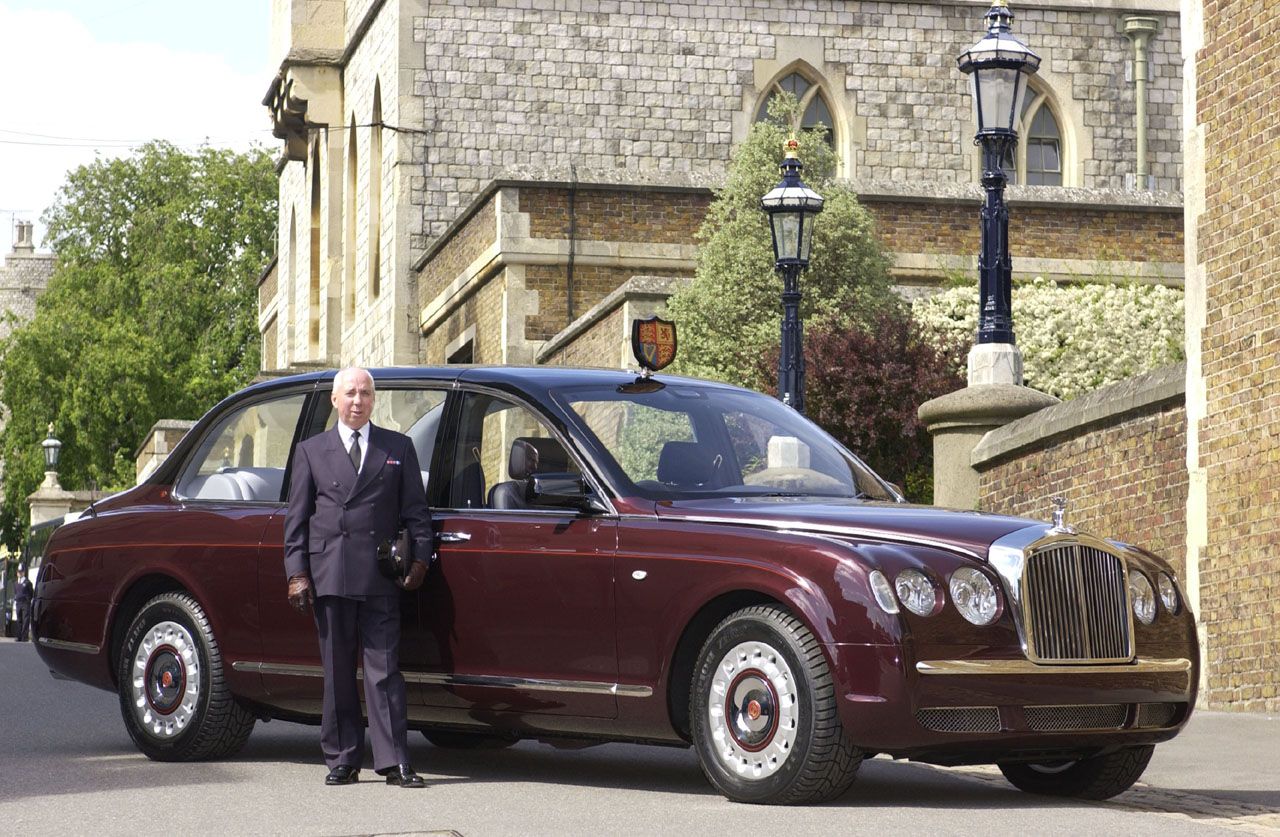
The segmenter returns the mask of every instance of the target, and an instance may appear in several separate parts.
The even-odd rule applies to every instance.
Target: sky
[[[35,221],[37,247],[43,243],[43,226],[38,220],[54,199],[68,171],[102,157],[123,156],[147,140],[164,139],[192,150],[202,144],[245,150],[255,143],[274,149],[267,109],[260,104],[274,74],[267,57],[271,0],[0,0],[0,259],[11,250],[15,220]]]

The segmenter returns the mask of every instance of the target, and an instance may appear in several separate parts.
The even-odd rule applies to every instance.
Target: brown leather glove
[[[304,611],[308,605],[314,604],[314,593],[309,580],[305,574],[299,574],[289,578],[287,594],[290,605],[300,612]]]
[[[426,576],[427,572],[427,563],[416,559],[410,566],[409,572],[403,581],[398,581],[397,584],[407,591],[413,591],[421,587]]]

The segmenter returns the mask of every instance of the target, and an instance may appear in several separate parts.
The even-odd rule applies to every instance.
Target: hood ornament
[[[1075,534],[1077,530],[1065,523],[1065,516],[1068,503],[1064,496],[1056,496],[1050,499],[1053,505],[1052,514],[1052,518],[1053,524],[1051,532],[1056,533]]]

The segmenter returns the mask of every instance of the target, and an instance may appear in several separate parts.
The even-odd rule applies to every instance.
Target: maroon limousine
[[[524,738],[571,744],[611,740],[694,747],[713,786],[734,801],[792,803],[834,798],[851,784],[862,759],[878,753],[939,764],[996,763],[1015,786],[1033,792],[1103,799],[1127,789],[1143,771],[1155,745],[1178,734],[1194,705],[1199,665],[1194,622],[1169,564],[1139,547],[1078,533],[1067,524],[914,506],[823,431],[772,397],[724,385],[663,375],[556,368],[377,369],[374,423],[407,433],[416,445],[433,514],[439,560],[422,590],[404,596],[402,657],[413,725],[439,747],[498,746]],[[124,721],[137,747],[154,760],[224,758],[242,747],[259,717],[318,722],[322,681],[313,618],[287,606],[281,537],[292,451],[298,442],[333,425],[329,371],[257,384],[223,401],[199,422],[161,467],[137,487],[101,501],[53,534],[40,573],[33,621],[39,653],[54,673],[118,692]]]

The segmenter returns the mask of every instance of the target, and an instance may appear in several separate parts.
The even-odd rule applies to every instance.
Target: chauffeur
[[[336,426],[299,444],[294,459],[285,526],[285,557],[289,601],[297,610],[313,606],[325,679],[321,733],[322,750],[329,770],[326,785],[355,784],[364,755],[364,728],[356,681],[358,651],[362,651],[365,693],[375,769],[390,784],[411,789],[425,786],[408,762],[406,684],[399,669],[400,591],[417,589],[425,579],[431,547],[430,519],[416,453],[409,437],[372,425],[369,420],[375,397],[374,382],[366,370],[348,367],[335,376],[331,399],[339,417]],[[401,527],[408,529],[413,543],[413,560],[404,580],[393,582],[379,573],[375,557],[378,544],[394,538]]]

